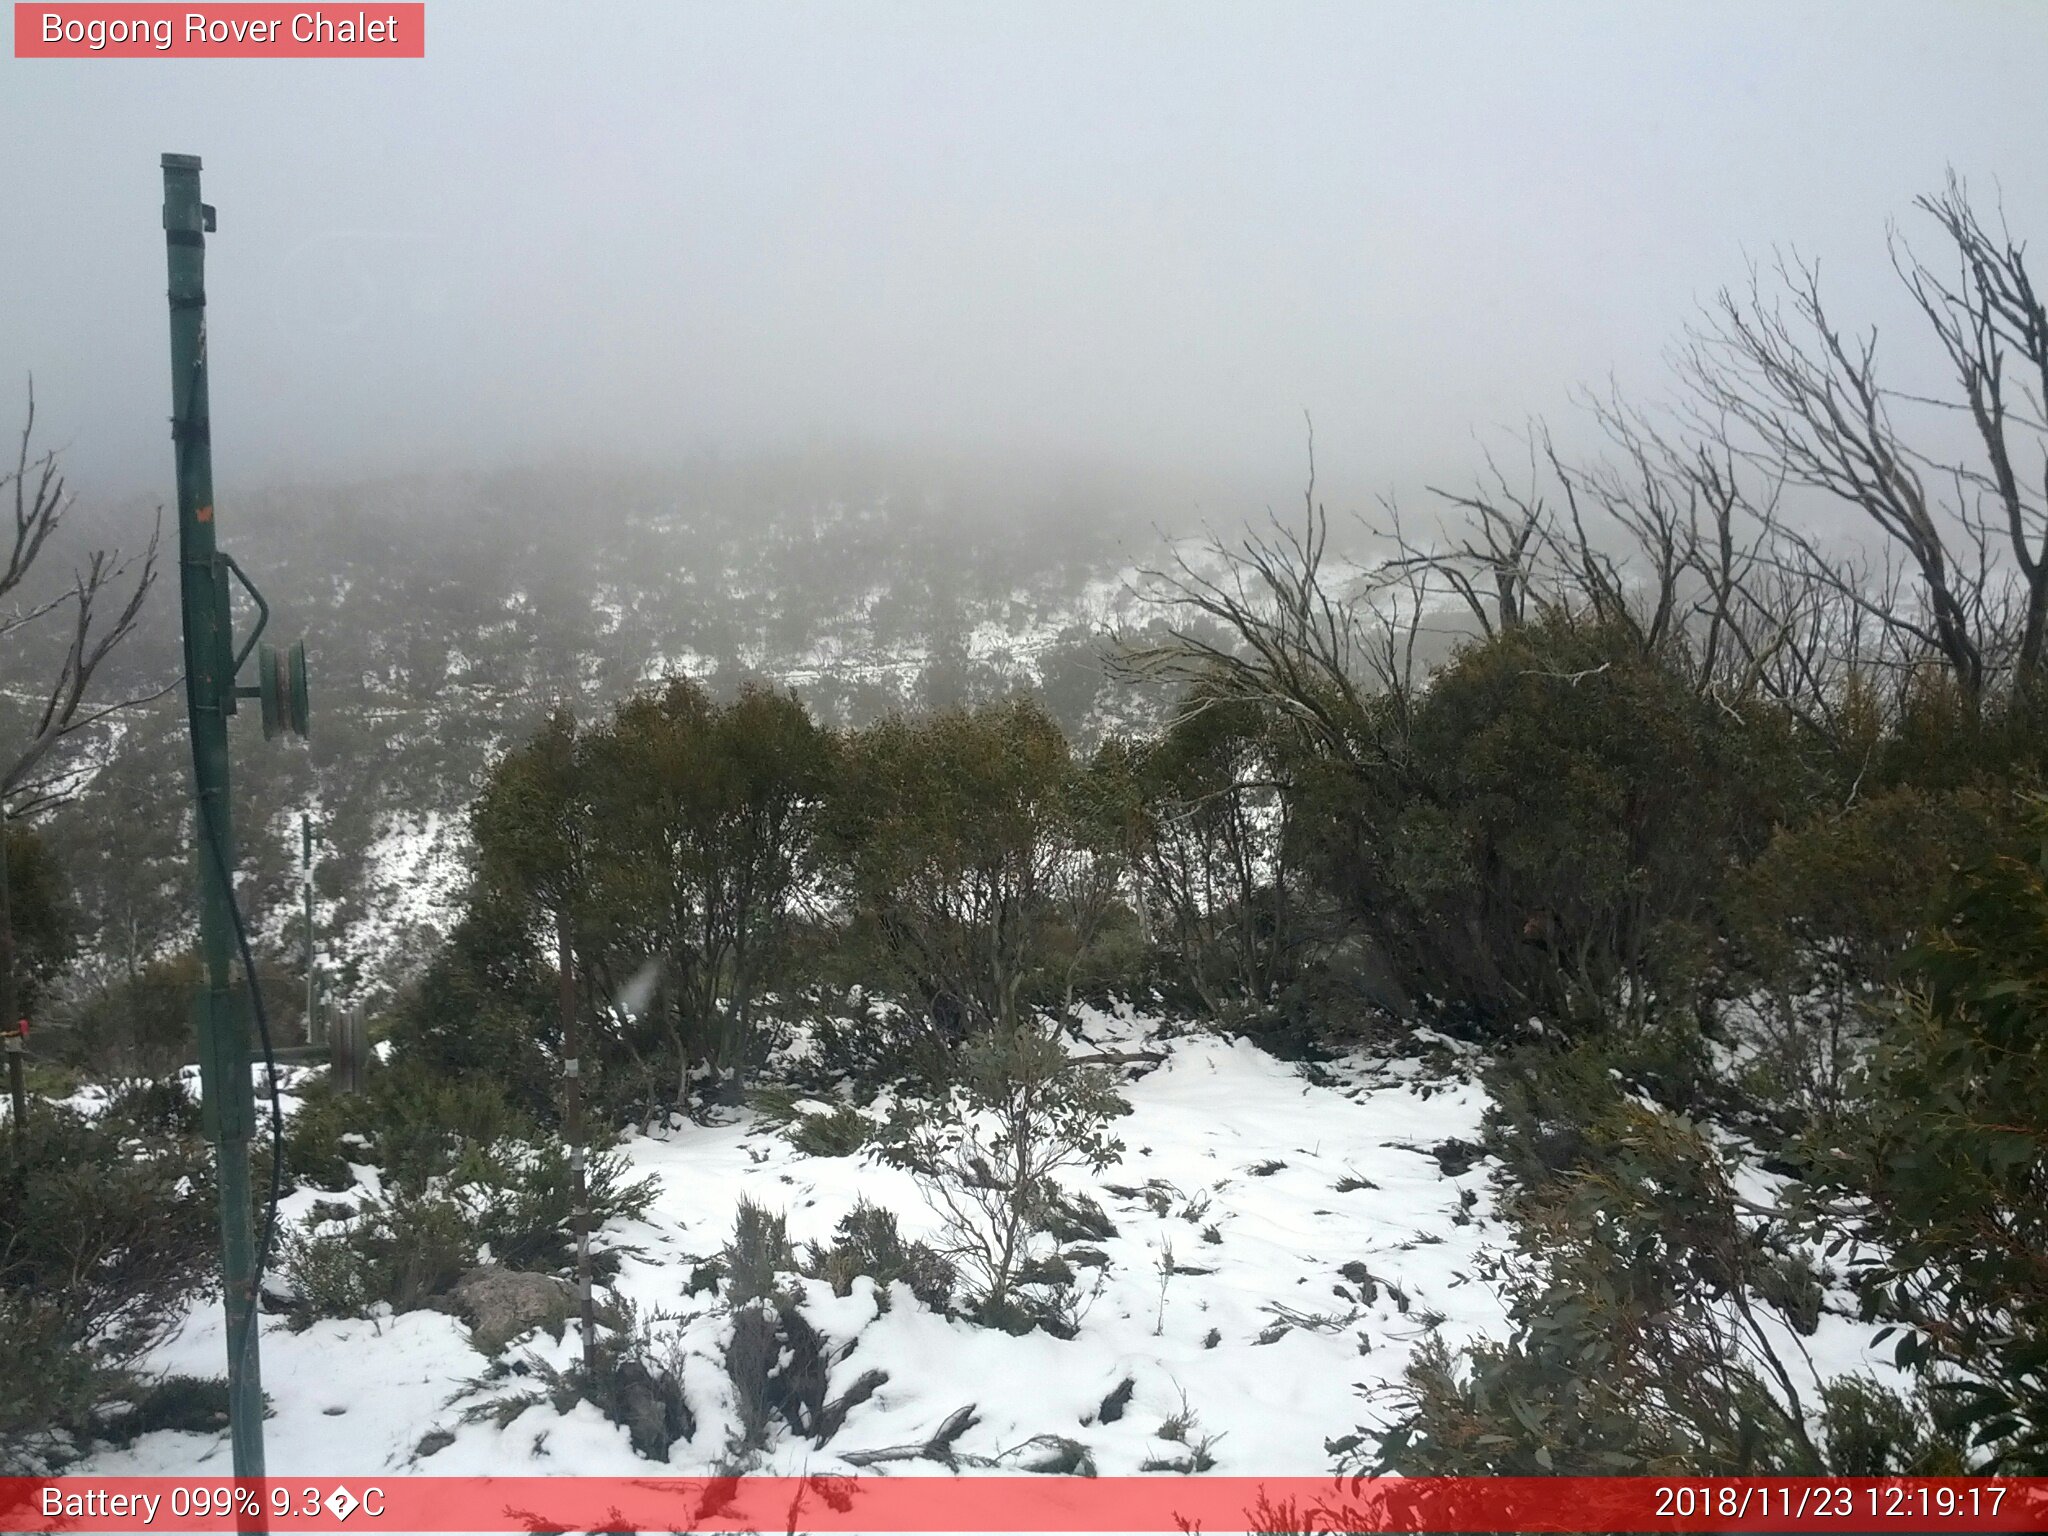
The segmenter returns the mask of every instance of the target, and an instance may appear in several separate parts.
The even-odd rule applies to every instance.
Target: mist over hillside
[[[751,682],[792,690],[823,723],[858,726],[893,711],[991,699],[1020,686],[1036,689],[1078,741],[1156,713],[1159,699],[1112,685],[1103,668],[1110,632],[1155,622],[1139,591],[1195,515],[1128,475],[1013,466],[1005,471],[824,449],[785,457],[694,461],[676,470],[627,474],[551,468],[262,490],[228,504],[239,561],[261,575],[277,642],[304,633],[311,661],[311,738],[240,753],[236,765],[237,830],[252,913],[294,971],[302,939],[300,816],[315,818],[318,947],[342,997],[398,980],[441,934],[468,855],[464,817],[490,761],[560,707],[587,718],[669,675],[696,678],[723,695]],[[187,941],[189,756],[179,692],[108,722],[88,799],[54,817],[47,831],[73,879],[94,965],[124,969]],[[177,674],[177,597],[168,562],[134,638],[109,667],[108,687],[139,692]],[[131,547],[147,516],[85,507],[80,526]],[[31,681],[35,658],[15,650],[5,659]]]

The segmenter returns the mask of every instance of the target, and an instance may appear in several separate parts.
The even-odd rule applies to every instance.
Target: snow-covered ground
[[[833,1392],[871,1368],[890,1378],[823,1449],[799,1439],[771,1444],[763,1471],[852,1470],[840,1453],[924,1441],[955,1409],[974,1403],[979,1421],[953,1448],[964,1456],[997,1458],[1041,1434],[1080,1440],[1105,1475],[1187,1453],[1155,1432],[1189,1411],[1220,1472],[1320,1474],[1331,1466],[1323,1443],[1376,1417],[1368,1395],[1399,1375],[1415,1342],[1434,1326],[1454,1341],[1503,1327],[1499,1301],[1475,1275],[1481,1246],[1506,1240],[1490,1213],[1486,1163],[1449,1176],[1429,1150],[1451,1139],[1476,1139],[1484,1098],[1477,1086],[1423,1076],[1412,1063],[1353,1064],[1323,1087],[1249,1044],[1207,1033],[1154,1042],[1168,1057],[1124,1085],[1133,1112],[1116,1123],[1127,1152],[1091,1189],[1119,1230],[1098,1244],[1109,1265],[1080,1269],[1085,1311],[1078,1337],[1018,1336],[933,1314],[899,1285],[886,1313],[866,1278],[840,1299],[823,1282],[804,1281],[806,1317],[847,1354],[833,1367]],[[490,1365],[455,1318],[428,1311],[366,1321],[322,1321],[298,1335],[267,1319],[263,1347],[270,1471],[321,1476],[400,1468],[439,1473],[644,1473],[622,1430],[585,1404],[562,1416],[543,1403],[502,1424],[462,1422],[465,1391]],[[655,1174],[661,1190],[646,1220],[613,1223],[603,1243],[627,1252],[616,1286],[642,1310],[678,1313],[686,1395],[698,1429],[671,1452],[676,1471],[708,1471],[724,1453],[735,1416],[721,1360],[731,1313],[713,1293],[686,1294],[689,1272],[728,1240],[740,1198],[786,1213],[792,1239],[823,1241],[860,1196],[896,1210],[907,1238],[936,1226],[908,1175],[861,1158],[804,1156],[774,1128],[751,1117],[723,1126],[686,1125],[624,1143],[635,1172]],[[227,1466],[225,1438],[162,1432],[88,1464],[96,1474],[170,1473]],[[164,1370],[217,1376],[222,1368],[222,1320],[209,1299],[151,1363]],[[1146,1020],[1088,1015],[1094,1045],[1130,1045],[1152,1033]],[[566,1367],[578,1349],[573,1326],[560,1342],[539,1332],[511,1349]],[[1102,1402],[1128,1376],[1135,1382],[1127,1410],[1113,1423],[1095,1423]],[[1378,1295],[1368,1303],[1339,1269],[1362,1262]],[[288,1198],[283,1218],[295,1221],[322,1195],[310,1190]],[[455,1440],[423,1460],[414,1449],[437,1428]]]
[[[932,1313],[898,1283],[886,1312],[865,1277],[842,1299],[820,1281],[802,1281],[804,1314],[835,1348],[831,1393],[872,1369],[889,1378],[823,1448],[782,1431],[753,1470],[789,1474],[856,1470],[845,1453],[924,1443],[956,1409],[972,1404],[978,1421],[952,1448],[968,1464],[1026,1469],[1051,1434],[1079,1442],[1100,1474],[1132,1473],[1205,1442],[1218,1474],[1315,1476],[1333,1467],[1325,1442],[1380,1420],[1377,1398],[1432,1330],[1452,1344],[1507,1331],[1501,1301],[1479,1276],[1482,1254],[1512,1245],[1492,1206],[1490,1163],[1472,1160],[1486,1096],[1475,1083],[1407,1061],[1351,1061],[1308,1075],[1241,1040],[1091,1011],[1083,1049],[1149,1046],[1167,1059],[1130,1075],[1123,1159],[1089,1187],[1119,1229],[1098,1247],[1109,1264],[1079,1269],[1086,1300],[1077,1337],[1017,1336]],[[623,1430],[583,1403],[564,1416],[542,1401],[499,1423],[463,1415],[490,1395],[539,1385],[530,1375],[477,1386],[489,1364],[454,1317],[427,1311],[363,1321],[322,1321],[300,1334],[268,1320],[263,1345],[270,1471],[325,1476],[399,1469],[440,1474],[644,1474]],[[623,1144],[634,1171],[660,1180],[648,1218],[611,1224],[602,1243],[625,1254],[616,1288],[642,1311],[672,1313],[695,1434],[671,1451],[674,1472],[709,1473],[726,1454],[736,1415],[722,1361],[732,1313],[712,1291],[688,1294],[690,1272],[726,1243],[741,1198],[787,1215],[791,1239],[824,1241],[860,1197],[897,1211],[905,1237],[928,1236],[936,1224],[908,1175],[861,1158],[802,1155],[770,1124],[749,1115],[725,1126],[686,1124]],[[226,1439],[165,1431],[78,1469],[114,1475],[225,1470]],[[151,1363],[164,1370],[214,1375],[223,1367],[218,1304],[206,1302]],[[1874,1367],[1866,1326],[1833,1316],[1803,1345],[1822,1374]],[[507,1352],[565,1369],[578,1352],[573,1324],[561,1340],[536,1331]],[[1134,1383],[1124,1412],[1104,1424],[1100,1407],[1127,1377]],[[287,1200],[288,1221],[329,1196],[308,1190]],[[1185,1425],[1175,1441],[1158,1433],[1177,1417]]]

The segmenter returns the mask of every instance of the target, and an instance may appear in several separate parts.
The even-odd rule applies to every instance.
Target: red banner
[[[1331,1478],[981,1476],[670,1478],[444,1478],[371,1475],[345,1479],[68,1478],[0,1480],[0,1532],[278,1531],[491,1532],[578,1531],[1003,1532],[1558,1532],[2012,1532],[2048,1530],[2048,1479],[1570,1478],[1341,1479]]]
[[[190,4],[53,3],[13,5],[15,57],[108,58],[424,58],[424,3],[379,3],[368,4],[323,6],[266,3]]]

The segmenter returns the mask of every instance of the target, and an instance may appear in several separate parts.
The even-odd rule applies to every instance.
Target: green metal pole
[[[213,210],[200,199],[200,160],[192,155],[162,156],[168,273],[184,659],[197,815],[195,830],[204,978],[196,1008],[205,1128],[217,1146],[233,1464],[236,1477],[262,1477],[264,1462],[249,1143],[255,1122],[247,1022],[230,970],[233,937],[228,873],[232,868],[227,717],[235,707],[226,571],[217,556],[209,437],[204,278],[205,233],[214,227]]]
[[[312,1045],[318,1043],[316,1028],[317,1006],[317,979],[314,942],[313,838],[309,813],[302,813],[302,851],[303,857],[305,940],[305,1044]]]

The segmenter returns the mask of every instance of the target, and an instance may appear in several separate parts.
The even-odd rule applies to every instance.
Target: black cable
[[[281,1193],[283,1157],[281,1101],[275,1055],[247,932],[217,827],[208,813],[204,796],[199,799],[206,832],[205,842],[213,856],[216,873],[221,883],[243,966],[245,979],[266,1067],[271,1113],[272,1164],[263,1232],[251,1278],[251,1309],[248,1335],[243,1345],[245,1355],[252,1351],[257,1334],[256,1319],[260,1311],[261,1285],[273,1245]],[[240,1068],[246,1074],[247,1061]]]

